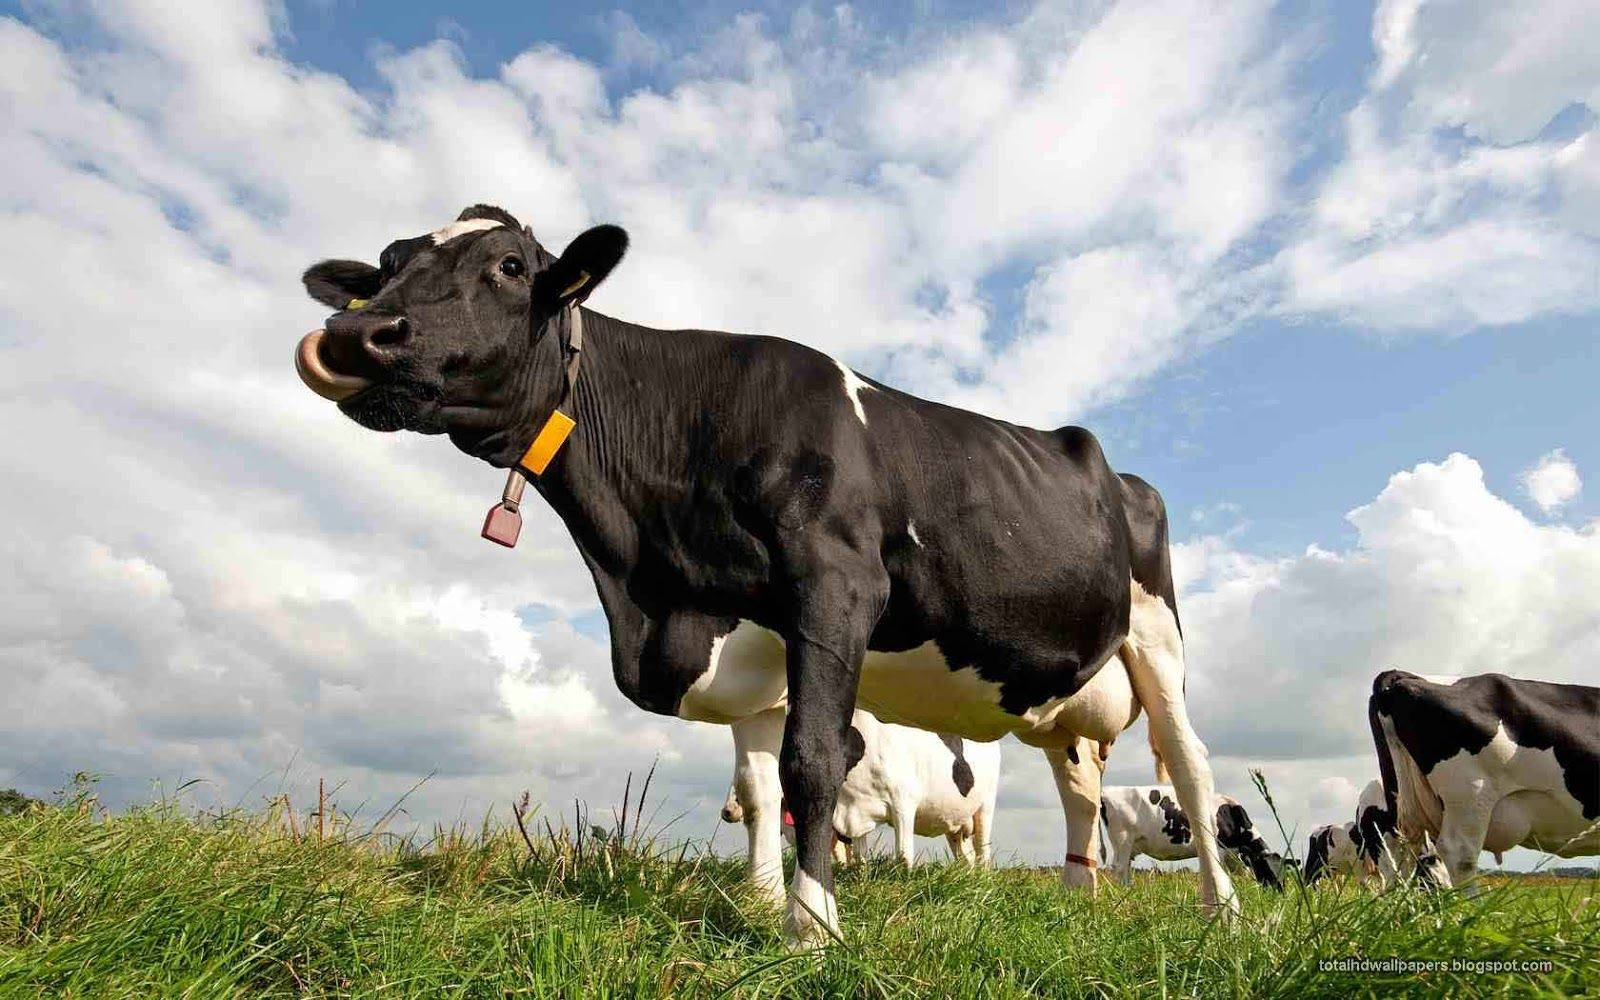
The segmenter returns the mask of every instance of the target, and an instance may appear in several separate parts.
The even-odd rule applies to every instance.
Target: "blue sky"
[[[330,774],[375,800],[440,770],[412,802],[419,818],[486,808],[522,786],[554,801],[608,787],[660,755],[662,788],[708,831],[727,780],[725,731],[642,716],[613,691],[593,589],[559,523],[535,510],[515,557],[485,550],[475,531],[498,477],[431,440],[366,434],[331,414],[292,379],[288,348],[321,314],[298,290],[298,271],[322,256],[362,256],[482,200],[504,203],[556,246],[597,221],[626,225],[634,247],[592,305],[638,322],[774,333],[806,341],[907,390],[1030,424],[1083,423],[1099,433],[1114,464],[1155,482],[1172,512],[1196,717],[1225,789],[1245,796],[1244,768],[1264,765],[1301,828],[1346,812],[1373,767],[1360,706],[1369,676],[1386,666],[1592,680],[1600,652],[1600,506],[1594,487],[1600,295],[1600,52],[1580,4],[1140,2],[816,6],[741,3],[450,5],[224,0],[179,15],[158,1],[0,3],[0,146],[12,164],[0,304],[6,419],[35,430],[0,444],[14,576],[0,606],[0,674],[30,723],[0,740],[0,782],[40,792],[83,766],[102,771],[113,801],[138,801],[151,779],[201,776],[218,797],[248,797],[264,775],[301,785]],[[1001,849],[1037,861],[1060,853],[1055,794],[1036,755],[1009,746]],[[116,502],[85,494],[67,454],[101,456]],[[1111,781],[1147,781],[1141,736],[1129,734],[1112,763]]]

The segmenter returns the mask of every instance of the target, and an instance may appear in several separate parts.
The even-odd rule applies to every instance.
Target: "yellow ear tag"
[[[590,272],[584,271],[580,271],[579,276],[575,281],[560,293],[559,298],[566,298],[580,289],[590,281],[591,277]]]
[[[370,303],[370,299],[352,298],[347,304],[345,310],[354,310],[362,308]]]
[[[537,475],[541,475],[566,441],[575,426],[575,420],[559,410],[554,410],[521,459],[519,464]]]

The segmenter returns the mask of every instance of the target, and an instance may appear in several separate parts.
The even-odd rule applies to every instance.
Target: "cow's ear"
[[[628,246],[628,236],[624,230],[614,225],[602,225],[590,229],[577,236],[554,263],[538,275],[537,292],[557,305],[583,301],[611,272],[622,258]]]
[[[363,262],[347,260],[325,260],[306,270],[301,278],[307,293],[315,300],[336,309],[347,309],[353,301],[359,302],[375,297],[381,287],[381,273],[379,269]]]

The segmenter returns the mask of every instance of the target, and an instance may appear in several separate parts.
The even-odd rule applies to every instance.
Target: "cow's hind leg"
[[[786,631],[789,704],[780,762],[781,785],[795,821],[796,863],[784,925],[791,944],[804,947],[824,944],[838,933],[832,869],[833,816],[840,786],[865,751],[861,736],[851,725],[862,661],[870,635],[888,595],[888,580],[879,564],[874,572],[859,552],[845,544],[818,542],[817,547],[790,551],[790,569],[800,582],[794,625]]]
[[[1066,825],[1066,855],[1061,879],[1067,887],[1088,888],[1092,894],[1097,886],[1096,866],[1099,853],[1099,813],[1101,782],[1101,766],[1094,743],[1081,738],[1065,749],[1050,748],[1044,751],[1057,786]]]
[[[992,794],[973,815],[971,840],[975,864],[982,867],[989,867],[992,862],[991,830],[996,803],[996,796]]]
[[[761,894],[776,904],[784,899],[782,848],[782,794],[778,759],[782,743],[785,715],[784,708],[778,707],[732,723],[735,752],[733,793],[742,812],[748,839],[749,878]]]
[[[1184,695],[1184,663],[1181,638],[1175,615],[1162,599],[1148,594],[1134,581],[1128,635],[1121,652],[1137,697],[1148,715],[1151,732],[1162,759],[1170,772],[1180,805],[1191,821],[1200,873],[1201,902],[1208,910],[1237,915],[1240,906],[1231,880],[1223,868],[1217,842],[1213,806],[1214,785],[1205,749],[1189,722]]]

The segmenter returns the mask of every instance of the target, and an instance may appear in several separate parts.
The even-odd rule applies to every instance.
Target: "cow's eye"
[[[525,272],[525,266],[522,260],[516,257],[508,257],[501,262],[499,266],[501,273],[508,277],[515,278],[521,277]]]

